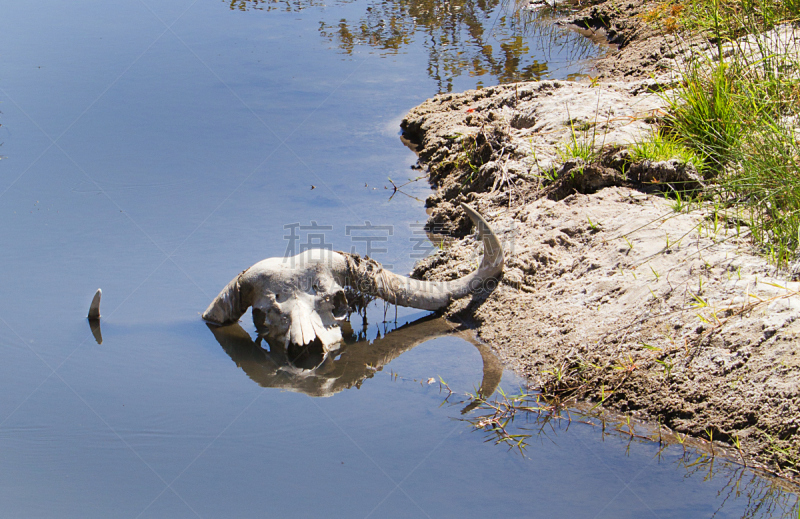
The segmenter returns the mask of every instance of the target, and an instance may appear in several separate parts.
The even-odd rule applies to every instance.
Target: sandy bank
[[[744,221],[723,217],[711,207],[689,210],[663,195],[672,182],[701,182],[692,168],[672,162],[628,165],[623,148],[650,132],[665,106],[662,97],[654,93],[669,82],[668,78],[576,83],[553,81],[515,84],[435,97],[409,112],[402,125],[407,137],[418,144],[418,154],[437,193],[428,199],[430,230],[462,237],[469,231],[468,219],[456,209],[462,200],[477,206],[504,240],[508,257],[505,276],[498,289],[484,300],[454,303],[446,314],[455,321],[467,321],[509,366],[528,377],[534,386],[567,402],[588,402],[654,422],[695,437],[739,445],[741,458],[792,479],[800,453],[796,438],[800,420],[800,357],[797,346],[800,333],[800,285],[778,272],[753,250]],[[610,25],[622,48],[597,66],[606,79],[612,70],[642,72],[642,48],[656,49],[646,59],[652,72],[674,58],[664,38],[647,32],[628,17]],[[425,279],[450,279],[471,271],[479,252],[469,236],[422,262],[414,274]],[[605,150],[601,159],[590,164],[565,158],[570,146],[589,141]],[[604,3],[573,16],[584,21],[612,16]]]

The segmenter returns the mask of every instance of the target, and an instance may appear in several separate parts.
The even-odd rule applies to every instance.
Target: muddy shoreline
[[[693,168],[671,161],[660,163],[629,163],[625,147],[647,135],[664,112],[664,91],[676,79],[671,71],[682,55],[674,50],[679,36],[660,33],[642,21],[641,15],[653,4],[598,2],[562,22],[584,26],[608,37],[618,48],[595,64],[591,82],[544,81],[514,84],[438,96],[411,110],[401,124],[406,138],[417,144],[420,162],[436,192],[427,200],[429,232],[463,238],[417,265],[413,275],[424,279],[449,280],[470,271],[480,253],[458,204],[466,201],[479,209],[503,240],[507,255],[505,275],[497,290],[485,297],[453,303],[445,315],[454,322],[470,328],[533,387],[569,406],[596,406],[665,427],[671,431],[723,446],[741,461],[795,481],[800,451],[795,439],[800,425],[800,358],[796,346],[800,332],[800,285],[774,268],[753,248],[745,223],[710,206],[689,210],[677,199],[664,196],[674,182],[704,184]],[[591,162],[569,157],[570,148],[587,141],[604,152]],[[696,51],[705,45],[699,40],[682,39],[680,48]]]

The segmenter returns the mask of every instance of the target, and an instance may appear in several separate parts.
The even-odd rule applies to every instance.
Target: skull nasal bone
[[[289,338],[292,343],[302,346],[310,343],[316,336],[312,320],[317,317],[315,311],[306,302],[301,299],[297,299],[292,307],[290,315],[291,325],[289,332]]]

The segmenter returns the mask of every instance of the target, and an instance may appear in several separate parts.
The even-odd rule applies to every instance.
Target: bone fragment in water
[[[90,306],[88,314],[88,319],[93,320],[99,320],[101,316],[100,315],[100,302],[102,294],[102,290],[98,289],[95,294]]]

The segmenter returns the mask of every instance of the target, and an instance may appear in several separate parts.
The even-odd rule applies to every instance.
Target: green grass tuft
[[[576,128],[574,119],[570,118],[569,125],[571,130],[570,135],[570,141],[562,146],[556,148],[560,161],[565,162],[574,158],[579,158],[583,160],[588,164],[596,161],[599,157],[599,151],[596,145],[597,128],[595,123],[585,123]],[[588,129],[592,129],[590,137]]]
[[[734,151],[739,143],[743,122],[737,83],[733,79],[728,67],[721,65],[708,72],[704,71],[700,66],[695,66],[684,74],[683,86],[678,88],[675,96],[669,98],[669,114],[665,120],[674,141],[683,143],[699,156],[709,175],[723,171],[733,158]]]
[[[648,139],[635,143],[629,150],[631,162],[636,162],[644,160],[649,160],[653,162],[658,162],[672,159],[676,159],[680,162],[686,164],[693,164],[699,173],[703,172],[705,165],[704,161],[700,154],[685,145],[674,135],[669,135],[665,136],[658,132],[654,132]]]
[[[713,185],[705,196],[715,198],[720,207],[736,215],[736,221],[749,221],[752,236],[774,263],[781,266],[795,260],[800,246],[800,147],[796,132],[800,125],[800,58],[790,41],[766,37],[765,32],[788,22],[800,22],[800,0],[692,0],[679,4],[685,7],[677,10],[683,27],[705,32],[713,49],[711,54],[689,62],[683,71],[680,86],[663,94],[668,103],[668,113],[661,128],[650,140],[635,144],[630,151],[633,159],[663,160],[669,156],[694,165]],[[748,45],[738,38],[750,33]]]

